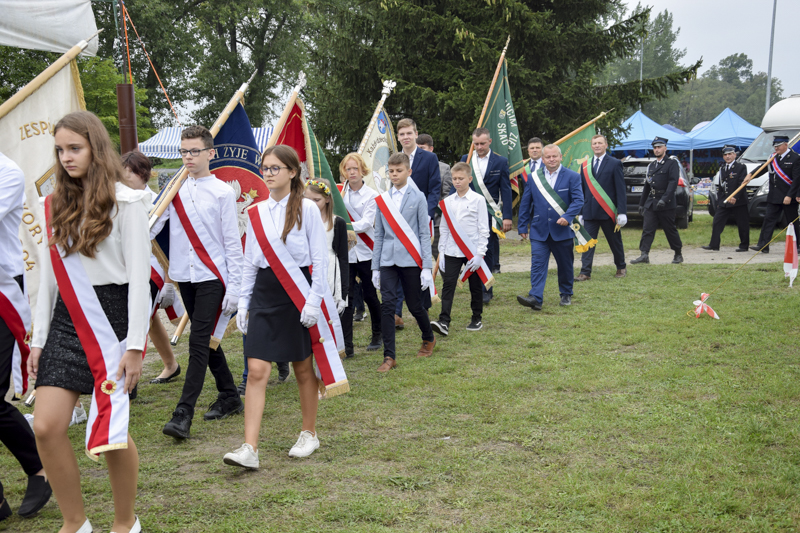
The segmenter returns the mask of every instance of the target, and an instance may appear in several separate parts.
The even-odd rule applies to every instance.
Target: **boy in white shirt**
[[[472,272],[468,278],[471,297],[472,318],[466,329],[470,331],[479,331],[482,327],[482,312],[483,302],[482,289],[483,281],[477,272],[480,268],[487,249],[489,234],[488,219],[485,215],[486,207],[485,199],[469,187],[472,180],[472,172],[468,163],[458,162],[451,169],[452,183],[456,193],[449,196],[442,201],[443,216],[440,225],[440,236],[438,246],[439,256],[439,269],[443,277],[442,304],[439,320],[431,322],[431,329],[447,337],[449,331],[450,317],[456,285],[463,265]],[[472,247],[476,252],[471,260],[467,258],[462,248],[467,240],[471,241]],[[454,225],[458,225],[458,233],[448,222],[448,217],[444,215],[445,209]]]

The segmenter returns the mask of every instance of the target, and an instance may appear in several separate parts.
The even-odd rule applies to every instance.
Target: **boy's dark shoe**
[[[382,346],[382,339],[381,335],[373,335],[369,344],[366,348],[367,351],[375,351],[379,350]]]
[[[468,326],[465,328],[469,331],[478,331],[483,328],[482,327],[482,321],[480,320],[472,319]]]
[[[182,408],[177,408],[173,413],[173,417],[164,427],[162,431],[165,435],[171,436],[175,438],[184,439],[189,438],[190,434],[190,430],[192,422],[192,418],[186,410]]]
[[[431,328],[436,332],[444,336],[448,336],[449,332],[449,325],[438,321],[431,321]]]
[[[238,396],[223,398],[219,398],[213,403],[211,405],[209,409],[204,415],[204,420],[219,420],[224,419],[234,414],[240,413],[245,409],[241,398]]]
[[[48,481],[43,476],[36,475],[28,477],[28,483],[25,495],[17,513],[24,518],[28,518],[33,516],[47,504],[52,494],[52,490]]]
[[[290,375],[290,366],[288,362],[284,362],[282,363],[277,363],[278,368],[279,372],[278,378],[279,382],[283,383],[286,382]]]
[[[519,303],[524,306],[529,307],[536,311],[540,311],[542,308],[542,304],[535,299],[531,296],[527,295],[523,296],[518,294],[517,298],[518,302]]]

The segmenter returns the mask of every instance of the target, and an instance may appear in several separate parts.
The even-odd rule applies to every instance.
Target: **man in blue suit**
[[[583,190],[585,199],[582,213],[584,227],[593,239],[597,238],[601,227],[610,246],[617,269],[616,278],[626,277],[626,266],[621,231],[615,231],[618,224],[621,229],[627,222],[627,208],[626,191],[621,161],[607,154],[607,139],[602,135],[595,135],[590,142],[594,156],[587,162],[594,181],[590,183],[587,174],[582,172]],[[591,247],[581,255],[582,268],[576,282],[591,280],[592,265],[595,247]]]
[[[540,169],[537,175],[530,177],[522,199],[519,213],[518,230],[521,238],[530,238],[532,259],[531,264],[531,290],[527,296],[517,296],[518,303],[537,311],[542,309],[543,293],[546,280],[550,254],[552,253],[557,262],[560,298],[560,305],[565,306],[571,305],[571,300],[574,274],[573,231],[570,226],[573,219],[580,213],[583,206],[583,196],[580,174],[561,166],[562,154],[558,145],[551,144],[544,147],[543,152],[544,169]]]
[[[502,214],[502,232],[509,232],[512,228],[512,194],[509,176],[509,166],[508,159],[491,151],[491,137],[488,128],[476,128],[472,135],[474,149],[473,158],[475,164],[471,163],[475,177],[469,186],[479,194],[489,195],[494,203]],[[499,246],[498,234],[491,230],[485,261],[495,274],[500,271]],[[488,304],[493,296],[493,290],[484,288],[483,303]],[[492,215],[487,212],[491,229],[493,222]],[[467,162],[467,154],[461,157],[461,162]],[[483,181],[483,186],[478,182]]]

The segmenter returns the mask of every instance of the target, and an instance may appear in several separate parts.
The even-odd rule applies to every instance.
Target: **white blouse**
[[[99,244],[93,259],[80,254],[81,262],[94,286],[113,284],[120,285],[128,284],[128,319],[127,350],[144,350],[150,311],[150,257],[151,249],[148,226],[148,214],[151,207],[151,196],[148,190],[134,190],[116,182],[115,193],[118,208],[112,214],[113,225],[110,235]],[[31,347],[43,348],[46,342],[58,293],[58,288],[50,259],[48,240],[45,233],[39,252],[41,260],[40,284]]]
[[[310,200],[304,198],[302,202],[302,228],[298,229],[296,224],[287,235],[285,246],[299,267],[312,266],[312,281],[307,303],[315,307],[319,307],[323,298],[325,285],[327,281],[327,246],[326,235],[319,208]],[[242,283],[238,307],[243,310],[249,308],[258,269],[267,269],[269,264],[258,243],[249,217],[248,216]],[[279,234],[283,233],[286,216],[286,208],[290,195],[286,195],[279,203],[270,198],[250,208],[258,209],[261,217],[270,216]]]

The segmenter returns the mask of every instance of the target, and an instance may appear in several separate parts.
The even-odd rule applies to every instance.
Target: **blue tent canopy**
[[[662,137],[669,140],[667,148],[672,151],[690,150],[692,147],[692,139],[668,129],[655,122],[645,115],[639,110],[623,123],[622,127],[626,128],[632,126],[627,136],[623,139],[619,145],[612,147],[612,150],[625,150],[630,151],[651,149],[652,140],[656,137]]]
[[[692,141],[692,149],[720,148],[727,144],[733,145],[738,147],[749,146],[762,132],[761,128],[752,125],[743,119],[730,109],[726,109],[704,127],[686,134]]]
[[[180,150],[180,138],[182,127],[169,127],[161,130],[156,135],[145,141],[139,144],[139,150],[145,155],[149,157],[156,157],[164,159],[180,159],[179,148]],[[273,130],[272,126],[265,128],[252,128],[254,136],[261,152],[265,149]]]
[[[685,136],[686,132],[667,123],[668,124],[662,124],[663,127],[671,131]]]

